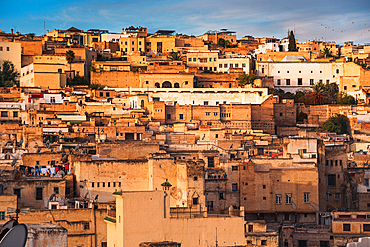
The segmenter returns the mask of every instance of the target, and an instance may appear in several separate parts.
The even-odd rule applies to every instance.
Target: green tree
[[[344,105],[355,105],[356,103],[356,101],[354,97],[350,95],[349,95],[346,93],[340,92],[342,93],[338,93],[337,98],[337,104]]]
[[[221,47],[225,48],[231,44],[229,40],[226,40],[222,38],[219,38],[218,41],[218,45],[223,46]]]
[[[89,85],[89,84],[88,80],[84,77],[82,77],[78,75],[76,75],[69,83],[70,86],[79,85]]]
[[[327,103],[332,103],[330,104],[336,103],[337,99],[338,91],[339,93],[339,88],[337,84],[335,83],[329,83],[331,84],[326,84],[324,88],[324,92],[326,93],[328,101],[330,101]]]
[[[324,55],[325,58],[330,57],[332,56],[332,52],[331,49],[326,47],[327,48],[324,48],[321,52],[323,57]]]
[[[17,84],[17,74],[18,74],[14,67],[14,66],[10,61],[6,60],[4,60],[2,65],[0,69],[0,86],[3,87],[9,87],[15,85],[13,84]]]
[[[99,90],[104,89],[104,86],[103,86],[99,84],[91,84],[88,86],[92,89]]]
[[[70,66],[70,72],[73,71],[71,69],[71,65],[72,63],[75,58],[75,53],[71,50],[67,50],[69,51],[66,51],[65,55],[66,59]],[[71,73],[70,73],[70,77],[69,80],[71,80]]]
[[[183,56],[181,55],[177,52],[172,52],[168,58],[173,61],[181,61],[183,60]]]
[[[331,117],[330,116],[329,120],[324,123],[322,129],[327,131],[339,134],[348,134],[350,129],[349,119],[344,115],[337,114],[337,116]]]
[[[289,41],[288,50],[291,51],[298,51],[297,47],[296,46],[296,42],[294,34],[292,30],[289,32],[288,33],[288,37]]]
[[[238,78],[238,85],[243,88],[244,88],[245,85],[252,85],[253,87],[254,83],[255,78],[256,80],[256,75],[254,74],[240,74]]]
[[[309,102],[307,103],[315,105],[319,105],[323,104],[324,100],[327,96],[326,92],[325,91],[325,86],[322,82],[318,82],[320,83],[317,83],[313,86],[312,87],[313,91],[307,94],[307,95]]]

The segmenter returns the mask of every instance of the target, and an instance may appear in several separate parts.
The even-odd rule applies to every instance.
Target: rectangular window
[[[108,187],[110,187],[110,182],[108,182]]]
[[[222,200],[226,199],[225,196],[226,195],[222,192],[220,193],[219,194],[219,199]]]
[[[314,79],[310,79],[310,85],[314,85]]]
[[[304,203],[309,203],[310,201],[310,193],[304,193]]]
[[[11,48],[7,47],[7,51],[10,51],[10,49]]]
[[[54,187],[54,190],[55,194],[59,194],[59,187]]]
[[[0,51],[3,51],[3,47],[0,47]]]
[[[167,119],[171,119],[171,114],[167,114]]]
[[[365,232],[369,232],[370,230],[370,224],[363,224],[363,231]]]
[[[288,194],[286,194],[286,204],[292,204],[292,194],[290,193]]]
[[[194,197],[193,200],[193,205],[198,205],[199,203],[198,197]]]
[[[286,79],[286,85],[290,85],[290,79]]]
[[[331,187],[335,187],[336,185],[336,178],[335,174],[329,174],[328,177],[328,186]]]
[[[21,190],[18,188],[14,188],[13,190],[13,194],[18,196],[17,197],[17,198],[21,198]]]
[[[248,232],[253,232],[253,225],[248,225]]]
[[[6,111],[1,111],[1,117],[8,117],[8,112]]]
[[[307,240],[298,240],[298,247],[307,247]]]
[[[5,220],[5,211],[0,211],[0,220]]]
[[[282,204],[282,198],[281,194],[276,194],[275,197],[275,203],[278,204]]]
[[[43,188],[38,187],[37,189],[36,187],[36,200],[43,200]]]
[[[351,225],[349,224],[343,224],[343,231],[351,231]]]
[[[326,201],[328,201],[330,197],[330,193],[326,193]]]
[[[188,58],[188,62],[191,62],[192,60],[192,58]]]
[[[84,225],[84,230],[89,230],[90,229],[90,225],[89,222],[85,222]]]
[[[113,182],[113,187],[116,187],[116,182]]]
[[[281,80],[279,79],[277,79],[277,85],[281,85]]]
[[[340,200],[341,198],[341,193],[335,193],[335,200]]]
[[[228,64],[224,64],[224,68],[227,68],[228,66]]]
[[[208,167],[214,167],[214,157],[208,157]]]
[[[238,184],[237,183],[233,183],[232,186],[232,191],[238,191]]]
[[[183,119],[183,114],[179,114],[179,118],[182,119]]]
[[[367,186],[368,188],[369,184],[369,180],[370,179],[366,178],[364,180],[364,186]]]
[[[302,80],[302,78],[298,78],[298,85],[302,85],[303,78]]]
[[[238,166],[232,166],[232,171],[238,171]]]
[[[93,181],[91,187],[94,187],[94,183]]]
[[[18,116],[18,112],[17,111],[13,111],[13,118],[17,118]]]

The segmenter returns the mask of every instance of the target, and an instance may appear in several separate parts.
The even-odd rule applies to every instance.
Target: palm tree
[[[68,52],[67,50],[65,54],[66,58],[66,59],[70,66],[70,81],[71,79],[71,65],[73,61],[75,58],[75,54],[72,50],[68,50]]]
[[[327,48],[325,48],[321,51],[323,56],[326,58],[329,56],[332,56],[332,52],[331,49],[326,47]]]
[[[327,95],[325,92],[325,84],[321,83],[323,82],[319,82],[312,87],[313,91],[312,92],[308,94],[308,97],[313,104],[316,105],[320,105],[322,104],[325,97],[327,97]]]
[[[170,60],[174,61],[178,61],[182,60],[182,55],[181,55],[177,52],[172,52],[170,56],[169,57]]]

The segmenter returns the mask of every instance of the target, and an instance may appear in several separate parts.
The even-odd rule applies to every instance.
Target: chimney
[[[11,29],[11,33],[13,36],[13,29]]]

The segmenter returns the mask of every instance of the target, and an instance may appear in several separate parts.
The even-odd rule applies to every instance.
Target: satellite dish
[[[59,130],[59,134],[63,133],[62,132],[62,130]]]
[[[76,151],[79,149],[79,145],[78,144],[75,148],[75,152]]]
[[[50,201],[55,197],[56,193],[55,190],[50,197],[49,200]]]
[[[23,143],[23,136],[18,144],[20,147]]]
[[[28,147],[28,143],[26,143],[25,146],[26,149]]]
[[[6,247],[10,246],[15,247],[24,247],[26,243],[27,239],[27,234],[28,234],[26,225],[24,224],[19,224],[12,228],[6,234],[0,242],[0,247]]]
[[[37,153],[40,153],[41,149],[41,148],[40,146],[37,150]]]
[[[88,195],[88,192],[87,192],[84,197],[86,199]]]
[[[51,148],[51,152],[53,152],[54,148]]]
[[[11,164],[11,166],[14,166],[16,164],[17,160],[18,159],[14,159]]]
[[[98,194],[96,195],[94,200],[96,201],[98,198]]]
[[[46,145],[49,145],[50,144],[50,140],[49,139],[46,141]]]
[[[297,210],[297,207],[295,203],[293,201],[291,205],[291,206],[293,210]]]
[[[86,150],[88,149],[84,148],[82,152],[82,153],[86,153]]]
[[[14,141],[13,139],[10,143],[13,147],[14,144]]]

